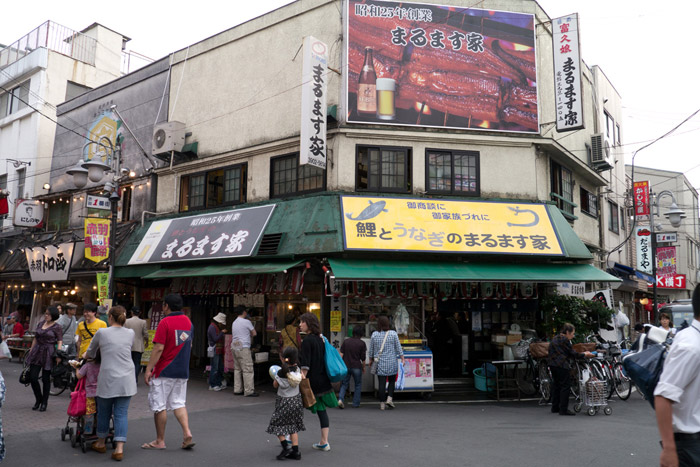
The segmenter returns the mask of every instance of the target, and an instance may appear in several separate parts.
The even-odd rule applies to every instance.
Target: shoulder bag
[[[310,408],[316,404],[316,400],[310,385],[310,380],[307,378],[303,378],[299,384],[299,387],[302,398],[302,401],[305,408]]]
[[[331,382],[339,382],[343,380],[347,374],[347,367],[337,349],[324,337],[323,337],[325,348],[325,365],[327,374]]]
[[[67,411],[67,415],[70,417],[74,417],[76,418],[85,415],[86,411],[86,395],[85,382],[86,378],[81,378],[78,382],[75,389],[71,394],[71,396]]]
[[[387,331],[382,342],[379,352],[377,355],[377,357],[373,359],[370,369],[371,374],[377,375],[378,365],[379,359],[383,351],[388,335],[388,331]]]
[[[654,390],[660,378],[668,348],[665,344],[657,343],[637,352],[631,353],[624,357],[623,362],[623,367],[627,374],[636,386],[645,399],[654,407]]]
[[[25,362],[24,366],[21,372],[19,379],[20,384],[27,386],[30,384],[30,375],[29,377],[30,368],[29,364]]]

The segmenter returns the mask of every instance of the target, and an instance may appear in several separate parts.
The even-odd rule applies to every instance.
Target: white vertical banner
[[[584,128],[581,82],[578,17],[575,13],[552,20],[553,34],[553,43],[556,115],[556,128],[558,132]]]
[[[645,273],[652,274],[652,263],[653,259],[652,254],[652,239],[650,230],[646,227],[636,227],[635,232],[636,253],[637,259],[636,269]]]
[[[304,40],[302,84],[301,126],[300,165],[310,165],[324,169],[326,168],[326,118],[327,110],[326,106],[328,50],[326,44],[308,35]]]

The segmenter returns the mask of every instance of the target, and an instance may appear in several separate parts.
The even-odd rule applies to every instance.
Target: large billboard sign
[[[346,86],[347,118],[348,122],[421,126],[529,133],[539,133],[534,15],[463,7],[452,7],[415,3],[372,0],[349,0],[347,15]]]

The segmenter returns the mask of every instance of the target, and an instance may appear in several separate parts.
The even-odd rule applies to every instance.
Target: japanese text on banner
[[[87,218],[85,221],[84,243],[85,241],[85,257],[94,262],[99,262],[109,258],[110,228],[110,219]]]

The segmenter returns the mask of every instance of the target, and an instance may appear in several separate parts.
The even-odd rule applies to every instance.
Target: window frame
[[[0,95],[0,106],[5,107],[0,109],[0,119],[16,113],[23,109],[28,107],[29,95],[31,82],[30,78],[17,86]]]
[[[225,206],[233,206],[243,204],[247,202],[247,175],[248,173],[247,162],[221,167],[211,168],[207,170],[180,175],[179,212],[193,212]],[[242,198],[238,201],[225,201],[225,180],[227,170],[241,168],[239,190]],[[213,205],[209,205],[209,187],[208,174],[219,171],[223,171],[222,203]],[[203,183],[202,203],[192,207],[191,198],[192,181],[193,177],[202,177]],[[183,209],[185,199],[187,202],[187,209]],[[183,188],[186,184],[187,193],[184,192]]]
[[[469,197],[480,197],[480,152],[472,150],[456,150],[433,148],[425,148],[425,189],[427,193],[434,194],[440,194]],[[451,186],[450,190],[430,189],[430,163],[429,159],[431,154],[444,154],[450,156],[450,165],[451,173],[450,178]],[[474,165],[475,169],[476,189],[472,191],[455,190],[455,156],[463,156],[474,157],[475,161]]]
[[[620,234],[619,209],[619,205],[612,201],[608,200],[608,230],[616,234]]]
[[[550,160],[550,184],[551,186],[550,197],[556,204],[558,208],[567,220],[572,221],[579,219],[574,214],[574,209],[579,205],[573,202],[575,183],[573,175],[573,171],[553,160]],[[570,197],[565,197],[563,174],[568,174],[570,181]]]
[[[599,212],[598,197],[592,192],[581,186],[580,187],[580,211],[585,214],[595,219],[598,219]],[[586,203],[584,203],[584,194],[586,197]],[[591,204],[594,204],[594,209],[591,209]],[[588,207],[586,210],[586,205]]]
[[[8,174],[0,174],[0,189],[7,189],[7,186]]]
[[[296,196],[301,194],[305,194],[326,191],[328,174],[327,169],[322,169],[322,180],[321,187],[304,190],[299,189],[300,180],[299,171],[305,168],[299,164],[299,152],[294,152],[271,157],[269,161],[269,199],[277,199]],[[296,165],[296,171],[294,183],[296,184],[296,190],[289,192],[276,194],[274,193],[275,181],[275,163],[285,159],[295,159]],[[312,167],[316,166],[308,165]]]
[[[412,166],[413,148],[401,146],[382,146],[376,145],[356,144],[355,149],[355,190],[359,192],[392,193],[411,193],[412,189]],[[381,157],[382,151],[403,151],[405,154],[405,170],[403,176],[403,188],[384,188],[381,186],[382,174],[381,170],[382,162]],[[379,170],[378,177],[380,185],[377,189],[370,186],[369,177],[369,172],[368,170],[367,188],[359,188],[360,174],[358,169],[360,148],[370,150],[375,149],[379,151]]]
[[[16,194],[15,199],[25,199],[24,195],[26,187],[26,167],[23,167],[16,170],[17,190]]]

